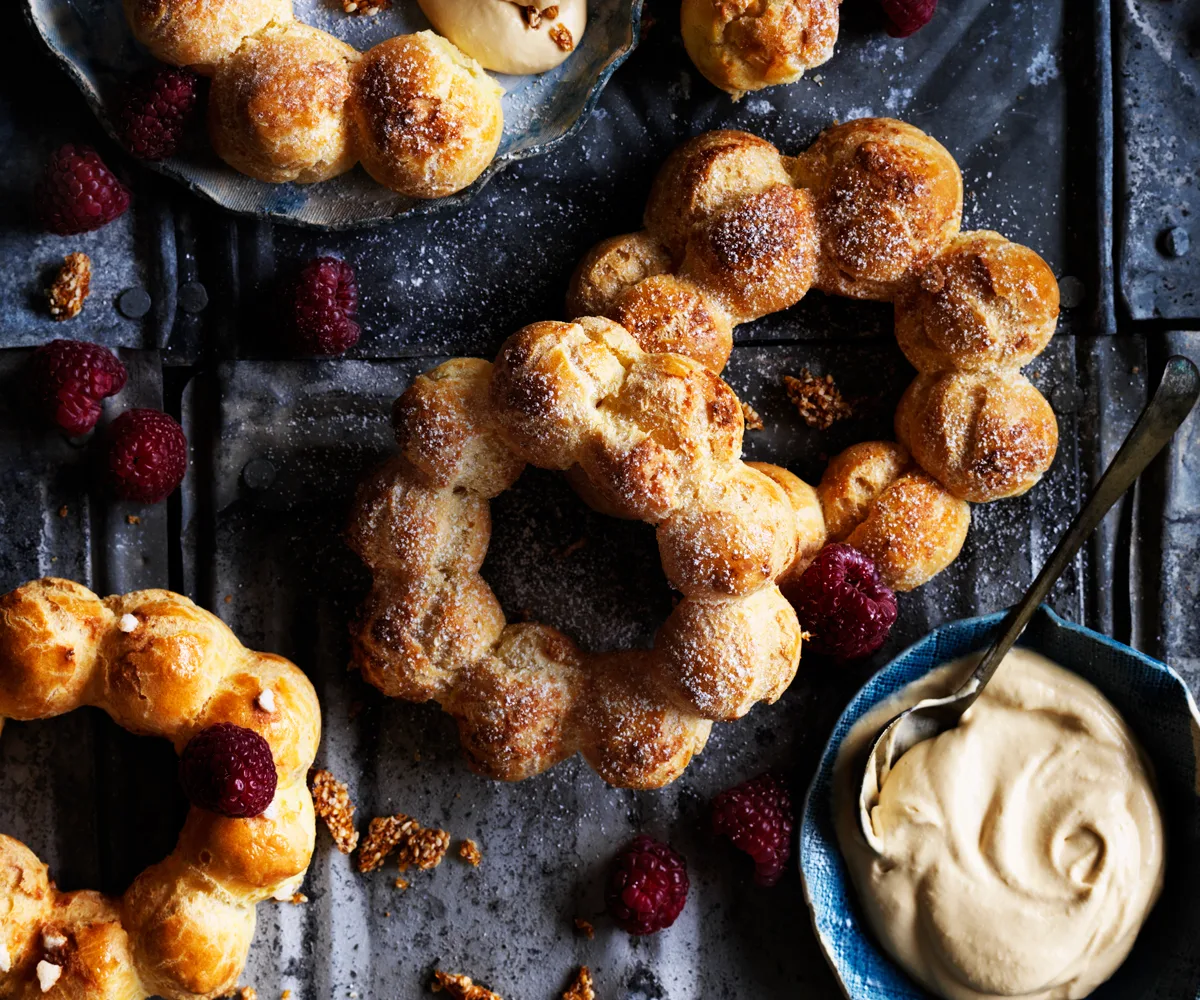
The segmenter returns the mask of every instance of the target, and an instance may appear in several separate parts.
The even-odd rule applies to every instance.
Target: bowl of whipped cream
[[[858,823],[858,785],[871,740],[893,716],[922,698],[948,694],[956,688],[1000,629],[1003,613],[946,624],[909,648],[875,675],[848,705],[833,731],[806,799],[798,846],[804,891],[820,944],[845,993],[853,1000],[1032,998],[1200,997],[1200,963],[1195,959],[1200,923],[1200,802],[1197,780],[1200,714],[1183,680],[1170,667],[1098,633],[1065,621],[1043,605],[980,699],[955,728],[909,750],[887,774],[870,816],[870,841]]]

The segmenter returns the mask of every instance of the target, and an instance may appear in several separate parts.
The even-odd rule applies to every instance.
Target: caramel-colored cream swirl
[[[1081,998],[1109,978],[1127,955],[1160,890],[1163,876],[1163,830],[1150,765],[1123,718],[1098,690],[1078,676],[1028,650],[1015,649],[959,726],[906,752],[885,779],[870,817],[878,853],[863,839],[857,824],[857,790],[863,749],[891,716],[922,698],[950,693],[974,662],[961,661],[942,667],[872,710],[852,728],[840,750],[834,775],[837,835],[869,923],[888,952],[922,985],[949,1000],[977,1000],[988,997]]]

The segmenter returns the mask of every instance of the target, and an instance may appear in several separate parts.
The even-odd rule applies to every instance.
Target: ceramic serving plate
[[[1169,667],[1107,637],[1063,620],[1043,605],[1019,642],[1080,674],[1103,692],[1125,717],[1154,763],[1168,837],[1165,888],[1129,957],[1113,978],[1090,995],[1096,1000],[1180,998],[1200,996],[1200,964],[1194,958],[1200,934],[1200,801],[1197,790],[1197,748],[1200,744],[1200,714],[1183,680]],[[800,863],[805,894],[820,945],[846,995],[854,1000],[926,1000],[931,996],[896,966],[876,943],[862,917],[836,841],[832,807],[832,774],[839,746],[853,724],[873,706],[938,665],[985,647],[997,631],[1004,613],[949,623],[933,631],[878,672],[855,696],[838,721],[807,796],[800,834]]]
[[[579,47],[560,67],[542,75],[516,77],[493,74],[506,91],[503,101],[505,126],[496,159],[471,187],[451,197],[430,202],[407,198],[378,185],[359,167],[336,179],[313,185],[271,185],[246,177],[225,165],[201,137],[165,163],[149,165],[230,211],[332,229],[385,221],[403,214],[465,202],[502,168],[519,159],[540,154],[574,132],[587,117],[614,70],[637,44],[642,0],[589,0],[589,24]],[[71,75],[110,135],[121,99],[123,81],[152,62],[132,39],[119,0],[23,0],[32,25]],[[345,16],[337,0],[295,0],[296,17],[364,50],[388,37],[430,28],[415,0],[395,0],[393,8],[373,17]]]

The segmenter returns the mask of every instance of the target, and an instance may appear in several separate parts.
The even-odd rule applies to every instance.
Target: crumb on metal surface
[[[588,539],[585,534],[564,547],[556,550],[552,553],[555,558],[561,560],[568,558],[588,545]]]
[[[290,898],[289,902],[294,905],[302,905],[309,902],[309,897],[301,892],[295,892]]]
[[[402,891],[406,890],[410,884],[406,879],[401,876],[397,876],[393,883],[393,887]]]
[[[593,924],[587,919],[580,917],[575,917],[574,924],[576,930],[591,940],[595,938],[595,932]]]
[[[343,12],[350,15],[361,16],[374,16],[392,7],[392,0],[341,0]]]
[[[132,514],[126,515],[126,520],[127,524],[132,525],[138,525],[142,522],[140,516]]]
[[[765,427],[763,421],[759,413],[749,403],[742,401],[741,405],[746,430],[761,430]]]
[[[68,517],[69,509],[67,505],[62,505],[58,510],[58,517],[63,518]]]
[[[471,839],[465,839],[460,842],[458,849],[459,857],[474,867],[478,867],[481,861],[481,852],[476,842]]]
[[[402,872],[413,866],[426,871],[439,865],[450,844],[449,834],[445,831],[433,828],[424,828],[414,819],[403,814],[372,818],[367,835],[359,852],[358,867],[360,872],[369,872],[379,868],[393,851],[398,852],[398,865]]]
[[[91,261],[87,254],[75,252],[67,255],[56,277],[46,292],[50,314],[55,320],[64,321],[77,316],[81,311],[90,289]]]
[[[818,376],[805,367],[797,378],[786,374],[783,378],[788,398],[796,407],[800,415],[809,426],[822,430],[827,429],[835,422],[852,415],[852,409],[835,383],[832,375]]]
[[[347,786],[338,780],[327,770],[321,769],[311,775],[310,784],[316,815],[324,820],[338,849],[347,855],[354,850],[358,843],[359,836],[353,822],[354,806],[349,797]]]
[[[437,970],[430,988],[432,992],[439,992],[444,991],[454,1000],[503,1000],[499,995],[481,986],[474,983],[470,977],[460,974],[452,974]]]
[[[562,1000],[595,1000],[595,994],[593,980],[588,967],[583,965],[578,971],[570,986],[562,995]]]

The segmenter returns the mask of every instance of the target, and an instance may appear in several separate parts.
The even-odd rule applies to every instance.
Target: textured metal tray
[[[1114,272],[1113,219],[1125,219],[1125,131],[1114,132],[1110,50],[1139,52],[1136,0],[1115,11],[1071,3],[993,5],[965,0],[913,38],[896,43],[849,8],[837,57],[806,81],[731,104],[695,75],[683,54],[671,3],[649,9],[657,23],[612,82],[577,140],[504,172],[469,207],[364,232],[325,235],[217,215],[135,175],[138,214],[157,212],[171,238],[105,243],[116,284],[145,280],[156,301],[167,301],[180,281],[203,280],[212,304],[199,316],[178,310],[164,333],[111,332],[96,301],[73,326],[52,328],[24,298],[1,331],[0,400],[0,589],[45,572],[63,572],[105,591],[165,584],[187,592],[227,620],[247,643],[292,656],[318,684],[326,719],[320,761],[350,783],[362,817],[400,810],[480,843],[485,858],[477,871],[452,858],[399,894],[388,871],[362,878],[321,834],[303,906],[264,904],[247,978],[266,998],[290,988],[297,999],[420,997],[434,965],[467,972],[512,999],[555,997],[575,964],[591,965],[603,1000],[838,996],[811,932],[794,871],[773,891],[754,887],[742,859],[707,834],[707,802],[716,791],[771,766],[803,791],[833,720],[876,663],[938,623],[1003,607],[1016,598],[1132,422],[1164,357],[1175,350],[1200,358],[1198,334],[1169,331],[1131,308],[1125,267]],[[1062,447],[1050,474],[1027,498],[978,507],[964,555],[930,585],[902,599],[899,626],[874,662],[837,668],[808,656],[783,700],[715,733],[682,780],[660,793],[612,791],[577,760],[518,786],[485,782],[466,771],[450,720],[434,708],[386,700],[347,671],[346,624],[368,581],[339,536],[357,476],[391,448],[386,408],[413,375],[452,353],[488,354],[521,323],[559,315],[567,274],[596,238],[637,227],[653,171],[678,140],[707,127],[748,127],[795,151],[832,120],[870,111],[905,117],[939,137],[960,160],[968,190],[966,225],[995,228],[1038,249],[1074,294],[1052,346],[1029,371],[1059,413]],[[120,889],[140,867],[168,851],[182,814],[168,746],[131,737],[89,712],[46,723],[7,726],[0,741],[0,827],[39,850],[63,885]],[[829,455],[855,440],[888,435],[893,404],[912,374],[891,341],[888,309],[812,295],[797,307],[743,328],[726,377],[765,416],[766,430],[746,434],[747,454],[785,463],[812,481]],[[551,474],[532,472],[494,504],[496,531],[485,573],[508,610],[562,626],[593,649],[643,642],[670,604],[648,530],[594,516]],[[1200,423],[1194,416],[1171,450],[1110,518],[1052,597],[1055,610],[1163,658],[1199,683]],[[132,379],[121,405],[159,398],[183,419],[194,449],[183,493],[131,526],[88,476],[90,453],[28,423],[19,392],[25,349],[55,333],[125,343]],[[364,294],[364,338],[350,360],[289,361],[275,322],[275,291],[306,256],[338,252],[356,264]],[[668,839],[687,856],[695,889],[673,930],[638,942],[613,929],[602,914],[601,877],[614,847],[638,829]],[[869,401],[860,417],[820,434],[800,424],[782,396],[780,374],[807,366]],[[6,176],[3,282],[30,282],[25,262],[60,253],[19,222],[20,181]],[[0,106],[19,155],[36,161],[41,140],[26,101]],[[67,135],[89,126],[81,103],[55,127]],[[573,916],[595,919],[595,941],[574,935]],[[54,87],[53,71],[35,59],[24,72]],[[1175,326],[1196,326],[1200,310],[1182,308]],[[1147,254],[1141,265],[1156,275],[1166,259]],[[1130,231],[1117,225],[1118,251],[1130,245]]]

